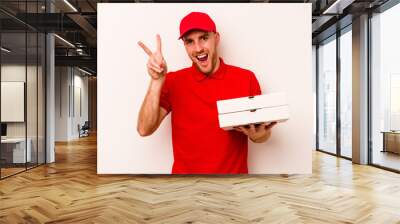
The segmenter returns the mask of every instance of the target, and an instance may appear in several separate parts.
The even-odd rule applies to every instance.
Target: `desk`
[[[390,152],[400,154],[400,131],[383,131],[380,133],[383,133],[383,151],[381,152]]]
[[[30,138],[26,139],[28,143],[25,152],[25,138],[7,138],[5,139],[1,139],[1,153],[2,159],[6,159],[6,163],[20,163],[31,162],[31,148],[32,142]]]

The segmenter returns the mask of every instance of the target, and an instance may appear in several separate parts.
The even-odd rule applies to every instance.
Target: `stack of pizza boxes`
[[[286,94],[282,92],[276,92],[278,93],[273,93],[261,95],[245,97],[217,101],[217,105],[219,122],[220,127],[226,130],[230,130],[238,126],[245,126],[251,124],[257,124],[275,122],[282,122],[289,119],[289,108]]]

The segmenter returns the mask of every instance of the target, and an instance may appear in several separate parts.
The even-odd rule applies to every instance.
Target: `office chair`
[[[79,128],[80,125],[78,125],[79,133],[79,138],[82,137],[86,137],[90,134],[88,133],[90,128],[89,121],[85,121],[85,122],[83,126]]]

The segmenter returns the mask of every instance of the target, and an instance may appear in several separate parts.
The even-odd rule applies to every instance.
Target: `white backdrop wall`
[[[312,173],[313,125],[313,105],[311,57],[311,4],[267,4],[263,3],[235,4],[98,4],[98,167],[98,174],[113,174],[170,173],[173,162],[170,123],[170,116],[165,119],[157,131],[151,136],[143,138],[139,136],[136,130],[136,123],[139,109],[145,95],[150,79],[146,71],[147,56],[137,44],[139,40],[144,41],[151,49],[155,49],[155,34],[161,34],[163,52],[170,72],[192,65],[186,53],[182,42],[178,40],[179,24],[182,17],[192,11],[206,11],[214,20],[221,35],[220,52],[226,63],[250,69],[255,73],[260,83],[263,93],[283,91],[287,93],[291,112],[290,120],[274,127],[272,137],[268,142],[260,144],[249,143],[249,172],[257,174],[266,173]]]

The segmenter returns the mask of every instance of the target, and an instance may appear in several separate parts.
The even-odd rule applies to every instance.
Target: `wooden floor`
[[[82,140],[65,144],[56,144],[56,163],[39,167],[0,181],[0,223],[180,223],[366,223],[377,224],[400,223],[400,175],[369,166],[354,165],[349,161],[318,152],[313,153],[313,175],[294,175],[289,177],[272,175],[208,176],[132,176],[127,175],[113,176],[96,176],[96,138],[90,137]]]
[[[26,170],[26,168],[24,167],[22,168],[1,168],[1,176],[2,178],[18,173]]]
[[[37,167],[37,164],[35,163],[28,163],[26,166],[28,167],[25,167],[25,164],[18,164],[18,167],[5,167],[7,168],[2,167],[1,170],[1,178],[5,178],[9,176],[14,175],[18,173],[26,171],[27,169],[31,169]]]

